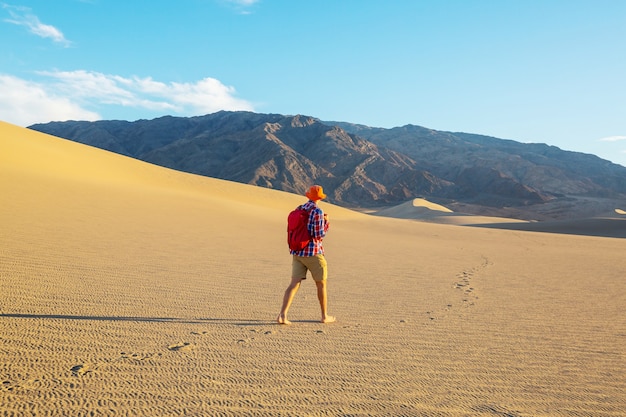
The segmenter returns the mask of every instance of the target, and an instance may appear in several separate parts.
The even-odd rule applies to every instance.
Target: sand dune
[[[469,215],[461,213],[456,213],[446,207],[421,198],[417,198],[396,206],[378,211],[372,214],[379,216],[406,219],[410,219],[440,224],[463,225],[491,224],[500,223],[527,223],[523,221],[505,218]]]
[[[360,214],[325,203],[332,225],[325,244],[329,263],[330,311],[339,321],[329,325],[317,324],[319,313],[311,280],[305,281],[290,311],[291,327],[273,323],[291,271],[285,236],[286,212],[305,199],[300,196],[175,172],[6,124],[0,126],[0,415],[243,416],[623,416],[626,405],[626,268],[624,239],[453,226]]]

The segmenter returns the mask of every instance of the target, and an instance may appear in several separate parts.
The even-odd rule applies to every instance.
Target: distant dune
[[[498,222],[479,224],[474,224],[477,226],[513,230],[541,232],[605,237],[622,238],[626,238],[626,218],[601,217],[603,218],[593,218],[573,220],[551,221],[524,223],[508,223]]]
[[[337,323],[321,325],[313,282],[304,281],[290,312],[292,327],[274,323],[290,273],[291,260],[286,247],[286,214],[305,197],[277,191],[173,171],[0,122],[0,410],[2,415],[281,416],[622,416],[626,407],[626,260],[626,239],[458,226],[413,220],[420,217],[441,218],[456,215],[426,201],[415,200],[388,213],[396,218],[367,215],[323,203],[331,224],[325,243],[329,265],[330,312],[338,317]],[[613,220],[621,222],[618,210]]]
[[[524,221],[506,218],[483,216],[475,216],[457,213],[443,206],[418,198],[411,201],[373,213],[378,216],[393,217],[404,219],[410,219],[433,223],[470,226],[476,226],[503,229],[581,235],[621,238],[626,238],[626,217],[623,216],[626,212],[617,208],[614,213],[609,213],[605,216],[601,217],[571,220],[533,222]]]
[[[520,220],[506,218],[483,216],[476,216],[460,213],[456,213],[446,207],[437,204],[421,198],[417,198],[405,203],[373,213],[378,216],[417,220],[442,224],[467,225],[473,225],[487,223],[491,224],[496,222],[503,223],[528,223]]]

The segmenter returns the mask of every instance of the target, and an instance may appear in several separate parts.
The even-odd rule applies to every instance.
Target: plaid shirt
[[[330,224],[325,220],[323,211],[311,200],[301,206],[306,210],[311,210],[309,216],[308,225],[308,229],[312,239],[304,249],[300,251],[289,250],[291,254],[294,255],[306,257],[314,256],[320,254],[324,254],[324,251],[322,241],[326,234]]]

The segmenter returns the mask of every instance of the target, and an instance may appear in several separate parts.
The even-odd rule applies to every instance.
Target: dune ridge
[[[304,282],[290,312],[292,327],[274,323],[291,268],[285,240],[286,213],[305,199],[301,196],[176,172],[0,122],[0,411],[3,415],[238,416],[406,415],[455,416],[621,416],[626,408],[626,289],[623,239],[462,227],[372,216],[324,204],[332,225],[325,243],[329,265],[330,312],[338,317],[337,324],[318,324],[319,312],[311,279]]]
[[[470,215],[462,213],[457,213],[446,207],[429,201],[422,198],[416,198],[402,204],[375,212],[374,215],[379,216],[396,218],[417,220],[421,221],[441,224],[460,225],[492,224],[497,223],[526,223],[525,221],[513,219],[496,217]]]

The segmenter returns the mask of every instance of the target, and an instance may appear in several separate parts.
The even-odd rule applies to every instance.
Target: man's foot
[[[287,319],[284,315],[280,314],[277,318],[277,323],[279,324],[290,325],[291,323],[291,321],[287,320]]]
[[[321,322],[324,323],[331,323],[336,321],[336,317],[332,316],[327,316],[323,318],[322,318]]]

